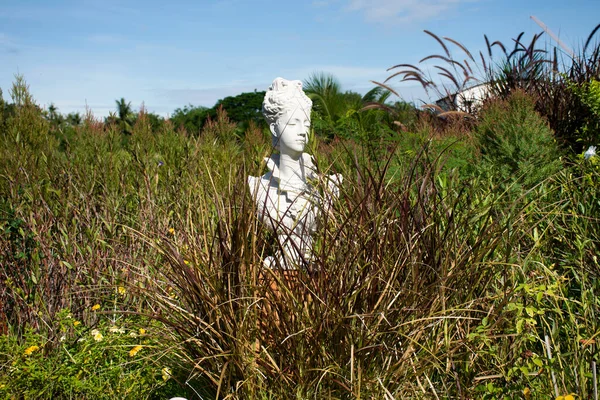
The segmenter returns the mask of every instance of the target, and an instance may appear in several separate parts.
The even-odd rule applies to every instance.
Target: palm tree
[[[72,126],[77,126],[81,124],[82,120],[81,114],[78,112],[72,112],[67,115],[66,120],[67,123]]]
[[[348,107],[344,93],[342,93],[339,81],[331,74],[321,72],[311,74],[307,80],[303,83],[303,88],[307,95],[313,102],[313,109],[318,112],[321,117],[329,122],[335,123],[337,120],[345,115]]]
[[[48,107],[48,109],[49,117],[50,121],[54,121],[56,119],[57,115],[58,108],[53,104],[55,103],[51,103]]]
[[[109,111],[109,115],[105,118],[105,124],[110,125],[115,125],[118,123],[118,119],[116,113],[113,111]]]
[[[314,73],[304,82],[303,87],[306,93],[313,101],[313,110],[317,113],[313,119],[315,130],[328,137],[339,136],[359,136],[366,137],[378,133],[383,126],[392,124],[389,115],[381,109],[388,108],[385,104],[391,93],[383,88],[378,86],[372,89],[363,96],[358,93],[349,91],[342,92],[340,83],[332,74],[320,73]]]
[[[131,106],[131,102],[126,102],[124,98],[119,99],[121,100],[116,100],[116,107],[117,111],[116,113],[117,121],[121,126],[122,133],[131,134],[134,116],[133,111]]]

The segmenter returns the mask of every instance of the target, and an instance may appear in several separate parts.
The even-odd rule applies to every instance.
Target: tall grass
[[[306,270],[286,271],[264,269],[262,259],[278,251],[275,238],[257,220],[245,177],[264,173],[262,160],[270,153],[269,136],[252,125],[241,140],[223,112],[199,136],[191,137],[166,124],[161,132],[153,132],[142,110],[130,136],[124,137],[115,126],[99,123],[90,115],[72,138],[51,131],[20,78],[12,89],[16,112],[3,127],[0,160],[0,281],[1,322],[11,345],[1,347],[0,393],[10,396],[28,396],[24,383],[32,371],[9,366],[33,361],[21,351],[32,339],[32,330],[45,340],[45,355],[61,355],[71,371],[81,371],[83,364],[72,363],[65,351],[81,351],[77,341],[104,324],[151,329],[145,368],[158,368],[156,374],[145,375],[154,389],[176,380],[182,387],[167,386],[168,394],[202,398],[518,398],[526,388],[534,399],[573,392],[590,399],[593,393],[592,361],[597,361],[598,267],[598,168],[589,160],[549,170],[526,184],[518,178],[531,172],[529,166],[506,173],[495,157],[483,158],[486,131],[522,149],[512,135],[515,123],[545,139],[548,131],[539,127],[539,118],[530,107],[524,115],[515,112],[526,100],[507,100],[482,110],[480,131],[442,142],[425,122],[422,131],[371,145],[349,141],[312,144],[318,151],[317,163],[323,174],[338,172],[344,176],[340,197],[322,210],[311,264]],[[128,367],[143,364],[135,358],[108,357],[125,371],[114,382],[136,376]],[[133,344],[115,339],[98,353],[103,358]],[[68,331],[63,343],[65,313],[82,322],[85,329]],[[69,397],[58,388],[39,392],[39,396]],[[135,398],[121,385],[114,384],[116,396]],[[98,376],[108,378],[110,367],[97,363]],[[163,365],[169,365],[173,374],[160,375]],[[59,370],[46,363],[47,376]]]
[[[445,110],[434,104],[424,104],[424,108],[445,119],[466,116],[476,117],[483,100],[496,97],[506,98],[517,89],[523,91],[535,99],[535,108],[548,122],[558,142],[572,154],[578,154],[598,140],[598,114],[596,106],[598,94],[589,88],[600,80],[600,42],[597,35],[600,30],[599,24],[591,32],[577,52],[559,47],[543,40],[543,33],[535,34],[528,41],[523,31],[508,44],[491,40],[484,34],[487,53],[474,54],[458,41],[452,38],[439,36],[429,31],[424,31],[437,42],[443,51],[423,58],[416,65],[404,63],[389,67],[390,75],[383,83],[374,82],[390,90],[389,83],[395,80],[417,82],[436,100],[446,98],[445,106],[449,109]],[[477,85],[485,86],[480,99],[471,99],[465,90]]]

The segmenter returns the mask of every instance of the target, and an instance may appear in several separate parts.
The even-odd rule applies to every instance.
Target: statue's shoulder
[[[255,199],[260,199],[264,197],[268,192],[271,185],[271,180],[272,176],[271,172],[269,172],[262,176],[248,176],[248,180],[247,180],[251,195]]]
[[[248,185],[252,191],[255,186],[257,186],[262,178],[263,177],[249,176],[248,175],[247,181]]]

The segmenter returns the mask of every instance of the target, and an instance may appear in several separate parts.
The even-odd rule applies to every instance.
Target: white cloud
[[[364,14],[366,20],[371,23],[396,24],[406,24],[438,18],[455,9],[462,3],[471,2],[477,0],[348,0],[345,10],[352,12],[360,12]]]

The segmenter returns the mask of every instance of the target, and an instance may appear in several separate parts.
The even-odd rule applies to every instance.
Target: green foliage
[[[201,106],[195,107],[190,104],[181,108],[176,109],[170,119],[176,129],[183,128],[192,135],[198,135],[200,132],[206,120],[209,116],[209,109]]]
[[[258,125],[263,123],[264,119],[262,113],[262,104],[266,91],[255,91],[253,92],[240,93],[239,95],[226,97],[218,101],[212,109],[211,115],[216,115],[216,111],[221,107],[225,110],[230,120],[238,124],[246,124],[251,121]]]
[[[40,109],[35,102],[23,77],[17,74],[10,93],[13,103],[12,109],[6,122],[7,128],[3,133],[6,141],[17,144],[17,146],[24,150],[29,148],[41,150],[50,138],[47,134],[39,134],[47,131],[47,123],[42,114]]]
[[[578,132],[579,136],[578,140],[584,145],[593,144],[600,142],[600,80],[593,79],[590,81],[582,84],[578,86],[574,84],[570,86],[579,98],[584,106],[589,110],[589,117],[582,124]]]
[[[126,102],[124,98],[119,99],[121,100],[116,100],[116,107],[117,111],[113,118],[120,128],[122,133],[127,134],[131,134],[132,128],[134,121],[134,115],[133,110],[131,106],[131,102]]]
[[[583,103],[589,107],[591,112],[597,117],[600,117],[600,81],[596,80],[592,80],[587,83],[584,93],[582,93],[582,99]]]
[[[144,111],[145,116],[147,117],[150,128],[153,132],[160,132],[163,128],[164,120],[165,119],[160,116],[154,113],[148,113]],[[139,114],[138,117],[139,119]]]
[[[67,310],[61,310],[56,316],[54,337],[47,337],[28,329],[21,340],[9,335],[0,336],[0,363],[4,372],[0,375],[0,397],[7,398],[68,399],[66,398],[125,399],[135,399],[150,398],[173,379],[173,372],[161,346],[156,326],[139,328],[139,321],[119,316],[111,321],[106,315],[99,316],[93,326],[86,326]]]
[[[332,74],[318,73],[314,73],[303,83],[303,89],[313,102],[313,111],[320,115],[322,119],[328,122],[333,123],[345,115],[348,109],[348,105],[356,101],[358,98],[351,93],[345,94],[341,90],[341,85]]]
[[[355,134],[329,141],[313,138],[318,168],[324,175],[339,171],[345,177],[339,198],[324,211],[315,239],[315,255],[307,272],[263,269],[262,259],[277,250],[271,234],[258,221],[247,189],[247,176],[263,174],[271,143],[259,125],[250,124],[243,136],[224,110],[203,124],[201,133],[186,135],[172,120],[157,127],[142,109],[125,141],[120,125],[96,121],[88,114],[66,132],[64,122],[57,132],[31,97],[22,78],[15,83],[12,109],[0,133],[0,327],[0,396],[7,398],[166,398],[179,395],[189,398],[515,398],[527,397],[543,399],[570,392],[590,399],[594,390],[590,362],[599,361],[592,345],[600,335],[599,192],[600,172],[594,158],[560,166],[551,131],[522,93],[488,105],[473,133],[469,125],[433,124],[422,118],[412,133],[367,136],[376,131],[365,118],[369,109],[340,118]],[[163,380],[165,366],[172,370],[171,379]]]
[[[340,84],[333,75],[324,73],[314,73],[304,83],[303,88],[313,102],[312,125],[316,134],[329,140],[335,138],[354,139],[366,142],[379,139],[383,137],[394,136],[396,132],[396,127],[393,123],[394,117],[400,117],[403,123],[407,122],[405,110],[408,105],[404,103],[397,103],[391,107],[385,104],[391,93],[378,86],[372,89],[363,96],[351,91],[342,92]]]
[[[42,303],[36,287],[43,273],[40,267],[42,256],[39,251],[33,234],[25,225],[24,221],[16,217],[13,209],[2,210],[6,217],[0,220],[0,235],[7,248],[0,255],[0,262],[2,266],[0,270],[0,279],[4,284],[1,293],[3,301],[0,315],[6,319],[1,325],[9,324],[13,326],[20,326],[32,317],[29,304]]]
[[[535,105],[524,92],[515,91],[505,100],[490,101],[481,113],[481,119],[477,127],[477,133],[478,145],[484,162],[491,168],[499,170],[497,176],[503,181],[511,179],[522,184],[526,187],[530,187],[542,181],[557,171],[561,166],[558,149],[553,138],[553,133],[544,120],[534,109]]]
[[[264,126],[264,119],[262,115],[262,102],[265,95],[264,91],[245,92],[235,96],[230,96],[220,100],[211,108],[201,107],[203,106],[195,107],[191,105],[176,109],[171,119],[176,129],[182,127],[189,133],[193,135],[197,135],[201,133],[208,121],[218,119],[220,110],[224,110],[230,121],[237,125],[234,132],[236,136],[243,136],[244,132],[248,129],[251,123],[257,126]]]
[[[506,98],[514,89],[522,89],[535,100],[535,109],[547,120],[555,135],[557,142],[565,148],[576,154],[597,140],[597,132],[592,129],[596,124],[597,118],[585,99],[587,88],[600,78],[600,43],[593,40],[600,25],[595,27],[588,37],[585,44],[577,55],[568,49],[568,54],[561,54],[556,47],[550,51],[546,48],[541,48],[537,45],[542,34],[534,35],[530,43],[522,41],[523,32],[516,38],[514,49],[510,52],[499,42],[490,43],[486,36],[490,58],[495,44],[501,49],[503,59],[500,63],[500,68],[487,68],[487,80],[491,83],[490,88],[493,94]]]

